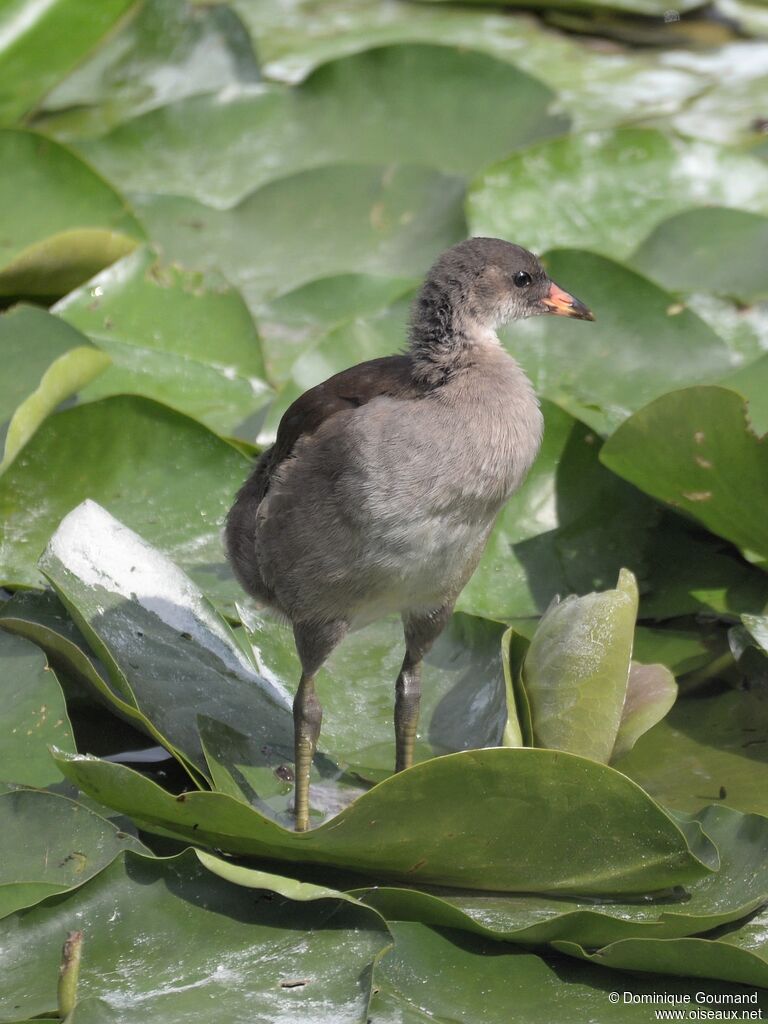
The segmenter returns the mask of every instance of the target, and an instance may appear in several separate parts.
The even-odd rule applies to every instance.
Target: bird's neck
[[[493,350],[501,351],[500,342],[495,332],[479,315],[464,295],[456,294],[428,280],[415,301],[410,322],[409,345],[416,381],[428,387],[440,386],[475,364],[479,356]]]

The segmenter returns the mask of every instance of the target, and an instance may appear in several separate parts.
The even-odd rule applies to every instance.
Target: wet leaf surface
[[[86,934],[77,993],[83,1002],[101,999],[110,1010],[109,1021],[129,1022],[139,1013],[148,1021],[199,1019],[201,1006],[215,1005],[217,1014],[237,1019],[245,1005],[256,1020],[301,1015],[302,1019],[334,1024],[342,1020],[362,1024],[370,994],[370,964],[392,941],[383,921],[373,912],[328,891],[293,898],[271,888],[268,875],[250,889],[223,879],[207,869],[192,850],[167,860],[127,854],[75,893],[43,904],[24,915],[6,918],[0,927],[4,983],[0,1006],[3,1021],[17,1019],[19,1010],[36,1015],[56,1004],[56,981],[62,936],[75,924]]]
[[[243,594],[227,567],[220,535],[221,524],[236,491],[248,473],[248,462],[239,452],[198,423],[166,407],[138,397],[118,396],[60,412],[46,421],[0,481],[0,561],[4,583],[39,587],[44,581],[35,562],[63,516],[88,497],[98,501],[166,553],[174,557],[218,604],[225,606]],[[70,472],[73,465],[78,465],[78,474]]]
[[[87,338],[36,307],[20,306],[0,316],[0,351],[5,369],[0,384],[0,442],[5,446],[0,471],[9,464],[43,421],[61,402],[86,385],[109,366],[109,358],[92,346]]]
[[[0,123],[11,124],[34,107],[51,88],[74,67],[131,6],[133,0],[105,0],[94,7],[88,0],[56,0],[42,5],[31,0],[18,0],[7,5],[0,19]]]
[[[166,266],[147,248],[141,248],[70,294],[53,308],[55,313],[90,337],[113,361],[108,371],[78,394],[80,401],[88,401],[120,393],[140,394],[166,404],[197,419],[218,433],[252,439],[272,393],[266,382],[260,340],[243,299],[218,275],[185,273],[174,266]]]
[[[503,941],[535,945],[561,940],[577,942],[588,948],[627,938],[672,938],[705,931],[744,918],[760,906],[768,887],[766,848],[768,844],[768,824],[762,815],[743,815],[728,808],[711,806],[697,816],[703,827],[717,845],[721,860],[719,871],[680,890],[631,902],[515,894],[493,894],[443,889],[418,890],[386,886],[352,891],[390,920],[411,920],[437,927],[455,928]]]
[[[579,965],[555,956],[542,957],[513,946],[506,947],[477,936],[410,923],[392,924],[395,946],[376,969],[375,980],[380,990],[372,1004],[372,1024],[397,1021],[403,1024],[474,1024],[477,1012],[477,992],[482,992],[483,1018],[490,1024],[508,1024],[511,1005],[519,1009],[525,1020],[545,1024],[556,1018],[566,1024],[581,1024],[586,1020],[644,1023],[648,1018],[648,1004],[642,1000],[623,1002],[622,991],[651,999],[660,990],[657,979],[601,969],[598,965]],[[665,977],[665,991],[693,1000],[699,990],[709,997],[721,995],[753,995],[754,988]],[[613,1004],[608,995],[618,990],[621,1002]]]
[[[603,463],[644,491],[699,520],[713,532],[747,550],[768,558],[768,523],[762,513],[768,499],[768,449],[750,428],[743,399],[735,392],[722,387],[694,387],[664,395],[628,419],[608,441],[600,456]]]
[[[228,6],[179,3],[174,0],[154,0],[132,9],[131,16],[90,57],[46,96],[35,119],[37,127],[60,138],[88,136],[108,130],[114,124],[153,108],[191,96],[255,83],[260,78],[252,41],[240,20]]]
[[[118,831],[113,825],[89,809],[71,800],[48,792],[22,789],[0,795],[0,853],[0,916],[6,917],[20,908],[32,906],[52,895],[77,887],[100,872],[123,851],[149,852],[134,837]]]
[[[48,748],[50,744],[74,752],[72,733],[63,694],[55,674],[49,666],[42,651],[31,642],[0,630],[0,688],[3,710],[3,730],[0,736],[0,778],[5,782],[40,787],[61,781],[61,776],[51,758]]]
[[[172,196],[135,196],[134,202],[153,239],[161,245],[166,256],[195,271],[217,266],[242,293],[252,309],[264,300],[297,287],[319,276],[355,272],[388,276],[421,274],[441,249],[465,237],[462,180],[423,168],[347,164],[310,170],[264,185],[229,210],[216,210],[191,199]]]
[[[627,756],[617,761],[615,767],[632,778],[656,799],[666,806],[694,812],[714,800],[740,810],[768,814],[768,742],[765,737],[768,714],[768,703],[762,693],[736,691],[708,697],[679,699],[667,717],[642,737]]]
[[[92,758],[57,755],[60,769],[89,795],[135,817],[152,830],[245,855],[329,865],[412,882],[496,890],[599,893],[640,893],[689,882],[717,868],[716,850],[696,825],[685,836],[678,825],[625,776],[597,763],[560,752],[532,749],[492,749],[462,752],[422,763],[379,784],[327,823],[307,833],[289,832],[232,797],[216,792],[190,792],[180,801],[129,768]],[[597,847],[586,835],[604,837]]]
[[[757,213],[768,213],[768,169],[757,160],[740,152],[696,141],[685,140],[648,129],[625,129],[614,132],[592,132],[564,137],[532,147],[483,172],[474,183],[468,199],[468,216],[473,234],[502,235],[538,252],[557,246],[580,246],[588,237],[590,250],[619,260],[627,257],[660,222],[692,206],[716,204]]]
[[[25,131],[0,129],[0,207],[3,211],[3,236],[0,251],[0,296],[58,297],[132,250],[143,235],[143,229],[123,199],[109,184],[66,148],[43,136]]]
[[[683,212],[658,225],[632,256],[631,262],[638,270],[669,290],[688,292],[701,290],[735,299],[744,305],[768,297],[768,284],[762,263],[762,255],[768,247],[768,217],[731,209],[708,207]],[[712,246],[712,238],[718,238],[717,247]]]
[[[258,187],[285,176],[314,167],[345,162],[421,164],[454,175],[468,175],[517,148],[567,130],[568,120],[548,113],[554,96],[543,84],[508,63],[463,48],[411,44],[372,49],[320,66],[297,89],[263,86],[222,99],[220,95],[198,97],[161,108],[121,126],[105,137],[79,144],[78,151],[123,188],[135,192],[161,192],[188,196],[217,207],[230,207]],[[457,134],[462,133],[462,145],[456,146]]]

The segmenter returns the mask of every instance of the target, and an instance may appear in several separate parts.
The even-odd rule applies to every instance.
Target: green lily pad
[[[131,6],[133,0],[105,0],[94,7],[88,0],[60,0],[42,5],[31,0],[12,0],[0,14],[0,120],[4,124],[12,123],[33,108],[54,85],[78,64],[103,36]]]
[[[729,297],[746,304],[768,297],[768,281],[761,258],[768,247],[768,217],[743,211],[718,207],[708,207],[681,212],[659,224],[643,242],[631,258],[632,265],[667,290],[686,292],[702,290]],[[717,239],[717,246],[712,245],[713,237]]]
[[[152,723],[163,744],[205,776],[207,768],[197,727],[198,714],[249,734],[259,758],[260,798],[285,791],[287,787],[272,771],[292,755],[293,733],[289,696],[280,686],[257,675],[225,623],[182,570],[93,502],[88,500],[63,519],[41,559],[40,565],[89,643],[107,667],[114,688]]]
[[[622,570],[615,590],[569,598],[553,606],[542,618],[531,642],[522,667],[522,679],[531,713],[534,743],[538,746],[564,750],[607,763],[614,748],[627,691],[638,598],[636,581],[630,572]]]
[[[63,400],[86,385],[109,365],[110,359],[99,351],[82,335],[38,308],[20,306],[0,316],[0,353],[5,369],[0,386],[0,442],[4,447],[4,454],[0,464],[0,472],[13,460],[48,414]]]
[[[653,557],[648,559],[646,577],[647,590],[641,597],[641,617],[664,619],[686,614],[713,613],[732,622],[733,616],[746,612],[761,612],[768,607],[768,575],[746,562],[733,547],[713,535],[686,523],[680,516],[670,513],[662,517],[652,539]]]
[[[691,206],[722,205],[758,213],[768,213],[768,168],[758,160],[738,151],[663,134],[651,129],[631,129],[574,135],[533,146],[486,170],[475,182],[468,197],[468,215],[472,234],[501,235],[538,252],[557,246],[581,246],[586,238],[591,251],[620,260],[628,257],[659,223]]]
[[[730,389],[737,391],[747,400],[747,415],[753,431],[761,437],[768,432],[768,352],[762,356],[723,379],[722,383]]]
[[[133,249],[143,234],[143,229],[125,202],[112,187],[65,147],[40,135],[20,130],[0,130],[0,209],[3,221],[3,236],[0,246],[0,296],[59,297]]]
[[[704,829],[717,845],[721,860],[720,871],[681,890],[638,902],[580,900],[574,897],[548,897],[541,895],[493,894],[443,889],[422,890],[387,887],[351,890],[356,896],[391,920],[417,921],[435,927],[459,929],[506,942],[537,945],[559,940],[576,942],[586,947],[595,947],[628,938],[669,938],[686,936],[738,921],[760,907],[768,894],[768,819],[759,815],[743,815],[727,808],[712,806],[697,815]]]
[[[112,683],[103,665],[90,649],[85,639],[54,592],[46,591],[19,591],[8,601],[0,605],[0,627],[10,633],[30,640],[44,651],[49,662],[67,684],[68,692],[77,687],[78,695],[94,696],[101,704],[134,727],[151,735],[161,744],[166,740],[137,708],[134,695],[128,690],[121,674],[115,672],[116,685]]]
[[[378,992],[371,1003],[371,1024],[395,1021],[399,1024],[475,1024],[480,1018],[487,1024],[509,1024],[511,1011],[529,1024],[582,1024],[586,1021],[598,1021],[602,1024],[646,1024],[654,1009],[648,1005],[659,992],[659,980],[605,970],[597,964],[577,964],[559,957],[542,957],[534,953],[461,932],[431,928],[415,923],[397,922],[390,925],[396,946],[376,966],[374,979]],[[693,1002],[698,991],[708,998],[752,996],[755,989],[676,978],[664,979],[664,991]],[[624,1002],[623,992],[639,998]]]
[[[599,8],[603,6],[613,9],[649,16],[665,14],[665,9],[661,0],[606,0],[601,0],[593,6]],[[579,0],[534,0],[533,7],[544,9],[551,7],[567,10],[572,7],[579,11],[583,10],[584,4]],[[699,0],[684,0],[680,10],[685,11],[700,6]],[[502,5],[512,7],[523,6],[520,0],[502,0]],[[445,0],[429,0],[434,3],[445,2]]]
[[[671,807],[686,811],[695,811],[715,800],[746,812],[768,814],[768,702],[759,691],[738,691],[715,696],[679,698],[665,719],[640,738],[631,752],[616,762],[616,768],[634,780],[656,799]]]
[[[684,835],[680,827],[638,787],[613,769],[561,751],[499,748],[448,755],[419,764],[380,783],[330,821],[307,833],[290,832],[229,795],[213,792],[191,792],[178,799],[129,768],[92,758],[59,753],[56,760],[64,774],[89,795],[131,816],[149,830],[244,855],[330,865],[387,878],[498,891],[575,892],[593,894],[646,892],[689,882],[708,873],[715,849],[696,824]],[[583,814],[586,800],[591,813]]]
[[[292,372],[304,351],[322,343],[324,337],[346,322],[384,312],[387,317],[393,304],[411,294],[418,281],[413,278],[393,278],[359,274],[342,274],[315,280],[283,294],[255,310],[264,346],[270,379],[282,384],[294,378]]]
[[[743,398],[724,387],[696,387],[673,392],[658,399],[635,414],[620,427],[603,448],[600,457],[604,464],[642,490],[693,516],[713,532],[752,552],[768,557],[768,521],[763,513],[768,501],[768,449],[749,428]]]
[[[552,947],[559,951],[581,959],[619,970],[643,971],[656,975],[675,975],[687,978],[708,978],[744,985],[768,988],[768,957],[702,937],[673,939],[624,939],[591,953],[576,943],[556,941]],[[753,1000],[758,1006],[768,1007],[768,994],[754,992],[754,987],[745,1003],[751,1012]]]
[[[141,394],[169,405],[197,419],[219,433],[252,438],[256,432],[254,421],[272,396],[265,375],[259,337],[243,299],[220,276],[189,273],[163,263],[145,246],[106,270],[58,303],[52,311],[82,331],[111,357],[112,367],[80,392],[81,402],[121,393]]]
[[[620,264],[581,250],[558,250],[545,255],[546,268],[554,280],[587,302],[597,315],[597,322],[588,324],[544,316],[513,324],[504,333],[505,346],[521,363],[541,393],[602,434],[609,434],[633,411],[676,386],[716,381],[733,369],[733,357],[719,336],[690,310],[678,308],[675,297]]]
[[[139,397],[117,396],[66,410],[48,418],[0,480],[0,561],[3,584],[38,587],[45,581],[35,563],[62,517],[88,497],[100,503],[184,568],[213,600],[225,607],[243,594],[228,569],[220,535],[221,524],[239,486],[247,475],[248,463],[239,452],[198,423],[166,407]]]
[[[636,626],[633,654],[639,662],[649,664],[657,661],[670,670],[676,676],[684,675],[698,669],[726,653],[728,648],[726,630],[718,623],[701,623],[695,620],[677,619],[660,626],[640,625]]]
[[[467,176],[513,150],[568,129],[568,119],[548,113],[555,96],[545,85],[504,61],[463,48],[414,44],[372,49],[322,65],[293,90],[273,86],[230,97],[225,103],[219,95],[200,96],[166,106],[121,125],[107,136],[79,144],[78,150],[108,177],[130,191],[184,194],[215,207],[229,207],[265,183],[314,167],[353,161],[425,165],[449,174]]]
[[[0,734],[0,779],[6,782],[42,787],[61,781],[61,777],[49,753],[48,746],[52,744],[70,751],[75,750],[72,732],[63,695],[55,674],[47,664],[44,653],[29,641],[0,630],[0,689],[3,711],[3,730]]]
[[[764,38],[740,38],[720,47],[676,55],[676,66],[713,77],[715,88],[706,89],[679,108],[670,119],[675,130],[687,135],[720,143],[740,146],[757,144],[763,133],[761,127],[768,101],[768,74],[766,70]],[[745,36],[768,36],[768,17],[763,3],[752,4],[728,0],[719,0],[718,9],[728,20],[739,22],[746,28]],[[732,68],[732,73],[726,76],[722,73],[725,66]]]
[[[134,201],[153,239],[161,245],[165,256],[192,270],[218,267],[243,294],[252,309],[271,297],[321,276],[354,272],[386,276],[421,276],[440,251],[465,237],[462,180],[423,168],[344,164],[311,170],[264,185],[230,210],[216,210],[190,199],[171,196],[137,196]]]
[[[333,58],[387,44],[409,42],[435,42],[478,50],[509,61],[545,82],[560,93],[560,102],[577,119],[585,114],[593,120],[624,119],[636,111],[633,103],[641,96],[650,109],[668,112],[684,100],[699,77],[676,68],[661,76],[645,54],[584,47],[576,41],[542,26],[541,21],[520,10],[472,9],[474,5],[427,4],[411,7],[368,0],[327,0],[321,5],[301,0],[289,9],[279,2],[235,0],[233,4],[258,41],[263,73],[269,78],[293,84],[302,80],[312,68]]]
[[[61,139],[101,134],[121,121],[150,109],[194,95],[253,84],[259,77],[252,41],[241,21],[228,5],[198,5],[167,0],[154,0],[132,10],[129,18],[99,46],[97,51],[45,97],[35,119],[36,127]]]
[[[30,790],[19,790],[0,795],[0,917],[6,917],[21,908],[31,906],[50,896],[79,886],[98,873],[123,851],[148,852],[143,844],[130,835],[120,832],[110,823],[83,805],[52,793]]]
[[[56,982],[63,935],[75,924],[85,934],[77,994],[84,1002],[101,998],[111,1010],[109,1020],[125,1024],[140,1015],[144,1020],[184,1021],[199,1016],[201,1006],[214,1001],[219,1019],[241,1020],[244,1008],[251,1020],[303,1019],[325,1024],[363,1024],[370,995],[371,964],[392,941],[386,926],[377,913],[327,891],[284,895],[267,874],[246,888],[216,875],[191,850],[173,858],[153,859],[128,853],[80,889],[4,922],[2,966],[4,982],[0,1005],[0,1020],[16,1020],[21,1012],[38,1015],[56,1005]],[[151,957],[142,947],[151,943]]]

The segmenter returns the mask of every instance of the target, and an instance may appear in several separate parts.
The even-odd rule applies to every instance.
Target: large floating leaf
[[[270,379],[282,383],[295,377],[293,371],[305,350],[323,344],[323,337],[346,322],[383,312],[388,320],[391,304],[410,296],[418,281],[412,278],[390,277],[356,274],[345,274],[317,279],[284,294],[255,310],[264,344]],[[282,392],[278,403],[283,411],[286,407]]]
[[[379,784],[327,823],[307,833],[290,832],[234,798],[217,792],[191,792],[178,799],[127,767],[92,758],[61,754],[56,759],[63,772],[89,795],[134,817],[150,829],[243,855],[266,856],[292,862],[315,862],[408,881],[503,891],[572,892],[605,894],[646,892],[689,882],[711,871],[714,848],[695,825],[686,838],[677,823],[623,775],[597,763],[568,754],[540,749],[498,749],[457,753],[422,763]]]
[[[753,951],[701,937],[662,940],[648,939],[631,939],[621,940],[589,954],[579,944],[557,941],[552,944],[557,950],[600,965],[620,970],[644,971],[656,975],[676,975],[691,979],[706,978],[744,985],[768,988],[768,952],[764,941]],[[754,987],[749,1000],[744,1000],[745,1006],[755,1001],[759,1006],[768,1007],[768,995],[754,992]]]
[[[78,696],[94,697],[136,728],[149,732],[162,742],[164,738],[159,736],[154,728],[137,708],[133,694],[129,692],[119,674],[115,673],[115,685],[111,682],[103,665],[90,649],[85,639],[54,592],[47,591],[19,591],[9,600],[0,605],[0,627],[9,632],[32,641],[45,652],[49,662],[66,683],[68,693],[76,692]],[[123,686],[123,695],[119,691],[118,686]]]
[[[298,1019],[327,1024],[364,1024],[369,997],[371,964],[392,940],[379,915],[329,890],[299,887],[257,872],[248,873],[247,888],[214,874],[191,850],[176,857],[158,860],[128,853],[79,890],[3,922],[0,962],[4,980],[0,1002],[0,1020],[16,1021],[20,1012],[35,1016],[56,1005],[56,979],[63,935],[75,925],[85,933],[77,996],[85,1002],[100,997],[111,1011],[108,1020],[122,1024],[141,1018],[148,1021],[190,1021],[200,1016],[201,1005],[215,1004],[217,1018],[261,1020]],[[72,1019],[81,1020],[77,1009]]]
[[[768,167],[749,155],[701,142],[683,140],[648,129],[626,129],[620,131],[569,136],[532,147],[485,171],[476,181],[469,195],[469,220],[473,234],[501,235],[538,252],[556,246],[581,246],[587,238],[589,249],[620,260],[630,255],[653,228],[667,218],[691,206],[718,204],[768,214]]]
[[[0,563],[3,583],[38,587],[44,581],[35,563],[61,518],[88,497],[98,501],[189,572],[208,594],[222,605],[240,598],[242,591],[229,572],[220,535],[222,522],[236,491],[248,473],[248,463],[239,452],[195,421],[147,399],[126,396],[110,398],[71,409],[48,418],[0,481]]]
[[[252,42],[243,24],[229,6],[180,3],[175,0],[155,0],[133,9],[133,16],[102,44],[96,53],[47,95],[34,123],[47,133],[66,138],[101,133],[120,121],[149,109],[194,95],[251,84],[258,80],[259,75]]]
[[[504,333],[505,346],[521,362],[540,392],[603,434],[610,433],[624,418],[647,402],[677,386],[715,381],[733,369],[734,358],[717,334],[689,309],[681,309],[676,297],[622,265],[581,249],[549,252],[545,258],[548,271],[556,282],[582,299],[596,312],[597,322],[588,324],[544,316],[511,325]]]
[[[77,64],[132,4],[134,0],[102,0],[95,6],[88,0],[56,0],[41,4],[31,0],[10,0],[0,15],[0,122],[6,124],[12,122],[28,111],[69,71]]]
[[[768,33],[768,20],[763,3],[745,3],[738,0],[719,0],[718,9],[727,17],[734,20],[750,34],[764,38],[741,38],[722,46],[667,55],[667,62],[697,73],[713,77],[714,88],[705,89],[680,106],[670,119],[675,129],[686,135],[719,143],[739,145],[756,145],[764,134],[763,122],[768,101],[768,70],[765,38]],[[726,77],[721,73],[724,66],[732,70]]]
[[[434,930],[416,923],[392,923],[395,946],[376,967],[374,979],[378,991],[371,1004],[371,1024],[396,1021],[400,1024],[475,1024],[480,1019],[486,1024],[509,1024],[510,1020],[541,1024],[582,1024],[586,1021],[598,1021],[602,1024],[646,1024],[654,1009],[649,1006],[659,994],[659,979],[601,969],[599,965],[570,963],[560,958],[548,958],[477,936],[449,930]],[[754,988],[665,977],[662,989],[682,1000],[686,996],[694,1006],[697,992],[710,999],[753,997]],[[639,998],[624,1002],[623,992]]]
[[[588,48],[561,33],[547,30],[539,20],[519,11],[502,12],[486,8],[479,13],[468,6],[449,4],[418,5],[382,4],[376,0],[327,0],[321,5],[304,0],[289,8],[279,2],[234,0],[234,5],[257,40],[263,73],[270,78],[291,83],[301,81],[312,68],[333,58],[392,43],[415,42],[439,43],[477,50],[511,62],[541,80],[558,92],[558,108],[566,108],[578,126],[606,125],[635,114],[637,101],[642,97],[644,113],[669,114],[716,75],[716,70],[689,71],[685,62],[667,63],[661,75],[655,61],[644,53]]]
[[[71,751],[75,749],[65,703],[59,684],[40,648],[20,637],[12,636],[0,630],[0,700],[3,710],[3,729],[0,735],[0,781],[43,787],[60,781],[60,776],[47,747],[52,744]]]
[[[79,886],[100,871],[124,850],[145,851],[145,847],[130,835],[120,832],[110,823],[84,806],[58,795],[34,790],[20,790],[0,795],[0,917],[5,917],[20,908],[30,906],[53,894]]]
[[[598,0],[595,6],[599,8],[603,6],[615,9],[648,16],[664,14],[663,0]],[[553,7],[566,10],[571,7],[583,11],[584,4],[578,0],[535,0],[529,5],[535,8],[545,8]],[[698,0],[684,0],[680,10],[688,10],[700,5]],[[515,7],[524,5],[518,0],[502,0],[503,6]],[[432,2],[443,2],[443,0],[432,0]]]
[[[234,96],[223,102],[220,96],[203,96],[163,108],[117,128],[111,135],[80,145],[78,150],[123,188],[133,191],[161,192],[188,195],[213,206],[230,206],[261,185],[301,170],[344,161],[422,164],[450,174],[467,175],[533,141],[562,132],[568,120],[548,114],[554,94],[538,81],[509,64],[475,52],[445,46],[401,45],[370,50],[323,65],[293,91],[276,86]]]
[[[140,248],[62,300],[53,311],[92,338],[113,359],[111,369],[79,394],[83,402],[118,393],[138,393],[165,403],[197,419],[218,432],[252,439],[256,432],[253,420],[270,398],[259,339],[249,313],[241,297],[218,276],[188,273],[162,264],[148,248]]]
[[[640,738],[632,751],[616,763],[617,769],[631,777],[656,799],[671,807],[694,811],[711,802],[719,800],[741,810],[768,814],[768,702],[759,691],[747,692],[730,692],[716,696],[679,699],[666,718]]]
[[[739,210],[711,207],[685,211],[659,224],[643,242],[630,260],[637,269],[667,289],[685,292],[705,291],[730,297],[746,304],[768,296],[768,279],[763,260],[764,253],[768,250],[768,217]],[[713,246],[712,239],[717,238],[717,245]]]
[[[0,207],[3,224],[3,236],[0,248],[0,296],[27,296],[58,297],[132,250],[143,235],[143,230],[123,199],[107,183],[69,150],[45,137],[24,131],[2,130],[0,134]]]
[[[762,436],[768,432],[768,352],[753,362],[750,362],[725,378],[722,383],[730,389],[738,391],[747,401],[747,411],[748,419],[755,433]]]
[[[698,816],[703,828],[717,845],[721,860],[719,871],[688,886],[686,890],[636,902],[580,900],[573,897],[548,898],[541,895],[492,894],[444,889],[421,890],[389,887],[354,890],[355,894],[391,920],[414,920],[436,927],[456,928],[500,940],[532,945],[567,939],[591,948],[627,938],[675,938],[709,930],[745,917],[761,905],[768,894],[768,819],[759,815],[744,815],[724,807],[709,807]]]
[[[743,399],[736,393],[721,387],[698,387],[670,393],[658,399],[638,412],[622,425],[603,448],[601,458],[605,465],[646,492],[692,515],[715,533],[754,553],[768,558],[768,520],[764,514],[768,499],[768,448],[749,428]]]
[[[424,168],[367,166],[347,164],[311,170],[263,186],[230,210],[218,211],[190,199],[168,196],[145,196],[135,201],[153,238],[160,243],[166,256],[193,270],[218,266],[243,293],[251,307],[273,294],[285,292],[319,276],[353,272],[387,275],[415,276],[423,274],[439,251],[467,236],[462,208],[463,181]]]
[[[746,562],[732,546],[699,528],[687,525],[681,517],[671,514],[662,517],[652,539],[647,567],[646,584],[649,589],[641,598],[641,616],[658,619],[701,612],[712,612],[732,621],[733,616],[746,612],[761,612],[768,607],[768,575]]]
[[[291,756],[293,734],[289,700],[286,692],[256,674],[226,625],[187,576],[170,561],[94,503],[88,500],[63,519],[41,560],[41,567],[89,642],[110,670],[113,686],[151,722],[164,742],[205,775],[206,765],[198,731],[198,714],[247,733],[260,757],[258,775],[271,790],[258,792],[261,798],[286,788],[271,771]]]
[[[109,358],[95,348],[85,337],[38,308],[29,306],[17,308],[0,316],[0,355],[5,370],[0,381],[0,442],[4,447],[0,471],[8,465],[46,417],[60,402],[87,384],[109,365]]]

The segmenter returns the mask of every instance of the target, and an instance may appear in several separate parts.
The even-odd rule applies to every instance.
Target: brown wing
[[[293,451],[300,438],[315,433],[323,423],[339,412],[361,406],[377,397],[385,395],[406,397],[416,395],[419,389],[413,382],[411,374],[411,359],[407,356],[388,356],[364,362],[339,373],[301,395],[285,412],[279,425],[275,444],[262,454],[238,496],[238,501],[258,506],[269,489],[270,480],[276,469]]]
[[[338,412],[363,405],[377,397],[387,395],[402,396],[416,392],[411,377],[411,359],[406,356],[390,356],[364,362],[339,373],[304,393],[290,406],[281,419],[273,449],[272,468],[276,466],[291,454],[299,438],[315,433],[323,423]]]

